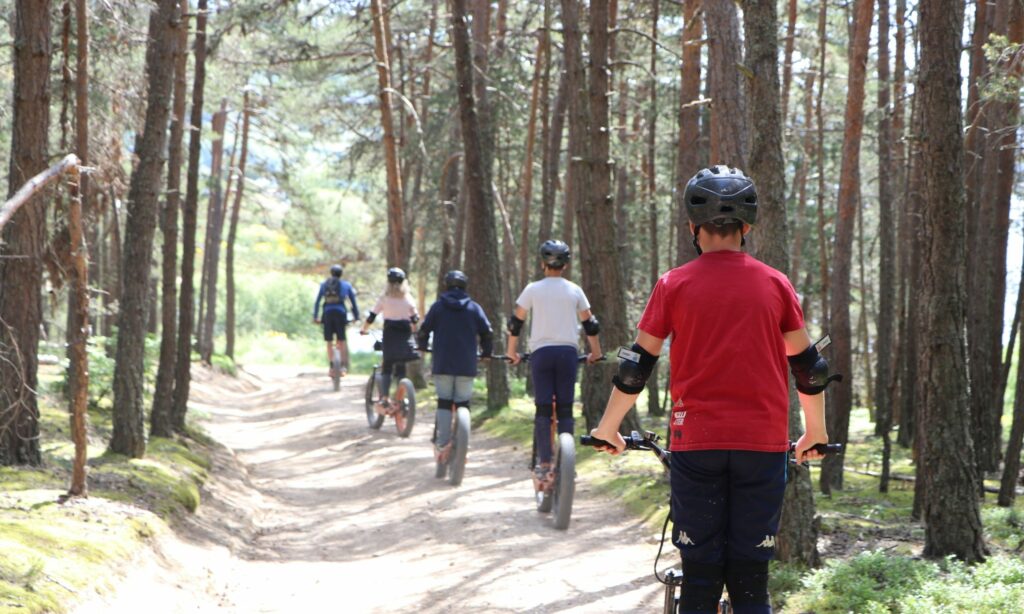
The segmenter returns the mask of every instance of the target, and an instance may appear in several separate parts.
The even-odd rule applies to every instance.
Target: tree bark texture
[[[859,206],[860,160],[860,147],[863,130],[866,66],[874,2],[870,0],[857,0],[854,32],[850,57],[839,190],[835,245],[832,261],[832,281],[830,291],[830,311],[829,326],[833,341],[834,371],[849,376],[852,372],[852,330],[850,314],[852,247],[857,210]],[[852,387],[847,383],[833,387],[828,396],[827,428],[832,441],[845,444],[848,440],[849,421],[852,404]],[[827,495],[833,488],[842,489],[844,455],[831,455],[822,460],[821,488]]]
[[[564,68],[559,71],[559,80],[551,113],[549,135],[544,145],[545,149],[544,163],[542,170],[542,207],[537,239],[536,248],[547,239],[553,238],[554,226],[554,214],[563,139],[568,97],[568,75]]]
[[[237,172],[238,176],[231,213],[226,249],[226,308],[225,325],[226,343],[225,354],[234,361],[236,316],[235,308],[236,294],[234,269],[235,259],[235,246],[241,205],[244,192],[251,112],[249,92],[245,92],[243,99],[242,139]]]
[[[548,29],[543,29],[538,36],[538,44],[531,90],[530,108],[525,149],[525,158],[521,174],[522,200],[520,231],[519,260],[519,287],[524,287],[530,280],[529,269],[530,217],[533,189],[533,175],[535,139],[542,70],[545,63],[545,56],[550,46]]]
[[[87,324],[89,308],[87,255],[83,235],[83,211],[80,185],[81,175],[78,166],[74,166],[72,179],[78,186],[69,202],[68,223],[70,242],[71,299],[68,306],[75,314],[74,320],[79,327],[67,330],[69,352],[70,412],[70,430],[74,448],[71,481],[68,494],[74,496],[84,496],[88,495],[86,466],[88,451],[87,415],[89,380],[87,346],[89,331]],[[84,10],[80,4],[79,10]]]
[[[38,406],[36,397],[38,362],[37,351],[42,313],[42,258],[45,247],[47,196],[41,193],[19,209],[0,235],[0,311],[0,465],[28,464],[37,466],[42,461],[39,443]],[[14,11],[13,38],[13,88],[11,150],[8,178],[8,196],[12,195],[33,176],[47,168],[50,89],[49,71],[51,51],[50,0],[17,0]]]
[[[1024,446],[1024,342],[1018,351],[1016,381],[1011,429],[1006,450],[1006,454],[997,502],[999,506],[1008,507],[1013,506],[1016,494],[1016,487],[1020,479],[1021,453]],[[1024,277],[1019,288],[1016,308],[1015,323],[1019,326],[1022,315],[1022,302],[1024,302]],[[1011,339],[1011,353],[1013,347]],[[1007,365],[1011,362],[1008,358]]]
[[[752,74],[748,83],[751,107],[758,110],[752,117],[749,173],[757,186],[759,195],[758,234],[753,244],[753,256],[786,274],[789,268],[788,237],[785,204],[785,164],[782,152],[782,125],[777,52],[777,8],[774,0],[746,0],[743,5],[746,63]],[[784,500],[778,541],[780,560],[814,566],[821,564],[817,548],[817,527],[810,472],[801,468],[788,483]],[[789,409],[790,437],[797,437],[802,433],[799,403],[791,389]]]
[[[205,274],[202,282],[205,288],[205,310],[201,311],[200,322],[202,326],[199,343],[200,359],[207,364],[211,364],[214,342],[214,325],[216,320],[217,286],[219,271],[219,258],[224,216],[224,192],[222,187],[224,139],[227,120],[226,99],[221,102],[220,110],[212,116],[211,125],[213,136],[211,151],[211,174],[209,182],[210,197],[204,255],[204,266]]]
[[[172,418],[172,426],[176,432],[184,433],[191,379],[190,370],[194,316],[194,279],[198,202],[198,179],[201,154],[201,140],[207,52],[206,31],[208,17],[206,0],[199,0],[196,18],[196,30],[194,40],[194,74],[189,129],[189,155],[187,173],[186,196],[182,213],[182,247],[181,284],[179,298],[179,313],[178,336]]]
[[[162,257],[162,281],[161,300],[162,318],[160,355],[150,419],[150,436],[170,437],[173,432],[171,421],[173,399],[177,335],[177,276],[178,214],[181,198],[181,176],[187,88],[187,45],[188,29],[187,24],[188,0],[180,0],[180,10],[186,23],[180,30],[180,39],[175,60],[172,110],[168,149],[167,192],[160,220],[160,228],[163,236]]]
[[[682,52],[680,96],[680,106],[678,115],[679,129],[676,176],[676,245],[676,266],[681,266],[696,257],[692,242],[685,205],[682,200],[686,184],[700,169],[700,108],[695,103],[700,97],[701,61],[701,40],[703,36],[703,19],[698,13],[703,0],[684,0],[683,11]]]
[[[710,142],[709,162],[713,165],[722,164],[746,170],[748,146],[746,93],[741,77],[742,54],[739,20],[736,4],[730,1],[711,1],[703,3],[709,49],[708,58],[708,83],[711,101]]]
[[[489,168],[482,150],[481,131],[477,114],[473,88],[474,78],[465,0],[453,0],[451,4],[452,35],[458,84],[459,112],[463,140],[466,175],[465,183],[468,199],[467,231],[474,239],[467,243],[466,269],[475,298],[492,318],[498,318],[501,313],[501,290],[494,209]],[[509,392],[504,364],[492,360],[488,370],[488,409],[496,409],[507,404]]]
[[[777,10],[774,2],[767,0],[744,0],[745,61],[750,73],[746,88],[751,106],[758,111],[751,114],[750,131],[750,161],[744,169],[756,183],[758,195],[758,222],[748,237],[748,243],[753,243],[750,252],[758,259],[787,274],[789,264],[785,193],[785,163],[782,153],[782,121],[780,109],[780,86],[778,72]]]
[[[580,241],[578,262],[581,270],[582,285],[602,326],[601,341],[603,347],[617,347],[626,343],[629,335],[623,288],[623,276],[614,239],[614,206],[610,192],[608,74],[608,0],[595,0],[590,7],[590,61],[589,84],[583,62],[580,5],[576,0],[561,0],[566,68],[568,76],[571,183],[568,188],[579,223]],[[588,429],[595,427],[607,402],[612,365],[599,363],[585,368],[581,374],[583,411]],[[628,431],[639,426],[633,409],[621,427]]]
[[[139,458],[145,453],[143,393],[145,322],[153,240],[157,220],[164,149],[167,141],[167,126],[170,110],[172,80],[166,77],[173,74],[176,49],[180,41],[179,31],[185,26],[184,17],[178,12],[178,0],[159,0],[150,16],[146,61],[148,92],[145,125],[136,149],[139,161],[132,175],[128,201],[128,215],[125,231],[122,295],[118,324],[118,337],[113,385],[114,400],[113,415],[113,430],[109,448],[113,452]]]
[[[895,259],[896,239],[895,235],[896,223],[893,200],[894,184],[892,146],[894,139],[890,111],[889,30],[889,0],[878,0],[878,46],[877,65],[878,87],[877,99],[878,117],[878,200],[879,222],[878,228],[879,246],[879,311],[876,323],[877,338],[876,351],[877,359],[874,397],[876,406],[876,421],[875,434],[887,439],[892,425],[891,387],[893,364],[892,360],[894,327],[896,320],[896,278]]]
[[[923,130],[921,156],[924,185],[920,233],[923,248],[921,274],[916,280],[918,299],[916,303],[926,335],[921,340],[919,363],[921,440],[917,488],[924,488],[925,556],[933,557],[952,555],[970,563],[983,559],[985,550],[978,500],[979,483],[973,460],[973,445],[970,437],[964,325],[965,291],[965,238],[963,142],[960,97],[960,34],[963,24],[963,3],[957,0],[921,0],[919,28],[921,51],[918,92]]]
[[[1016,157],[1020,96],[1015,92],[1011,94],[991,94],[982,97],[987,132],[983,141],[981,165],[983,169],[975,212],[976,222],[975,242],[971,243],[968,268],[973,262],[973,273],[968,275],[971,300],[968,304],[968,337],[970,356],[972,434],[979,471],[998,471],[1001,458],[1003,387],[1001,375],[1004,300],[1006,292],[1006,261],[1011,202],[1014,186],[1014,162]],[[993,35],[1008,35],[1008,42],[1014,45],[1022,43],[1020,0],[1004,0],[996,4]],[[1005,54],[989,68],[993,79],[1002,79],[1020,72],[1020,60]]]
[[[371,7],[375,45],[375,54],[378,77],[378,92],[386,166],[388,215],[388,239],[387,262],[389,267],[398,266],[406,267],[406,255],[403,243],[405,221],[404,216],[403,191],[392,114],[392,102],[391,67],[389,59],[388,31],[389,9],[386,0],[371,0]]]

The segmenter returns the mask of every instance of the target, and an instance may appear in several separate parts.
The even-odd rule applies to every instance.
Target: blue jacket
[[[352,312],[358,317],[359,313],[356,301],[356,295],[353,286],[346,280],[340,280],[340,288],[339,292],[341,300],[337,303],[331,304],[324,304],[323,311],[325,313],[330,310],[335,311],[347,312],[345,305],[345,299],[348,298],[352,306]],[[324,299],[329,278],[321,283],[319,291],[315,301],[313,313],[313,319],[316,320],[320,319],[320,303]]]
[[[477,344],[478,337],[482,355],[489,356],[492,352],[492,328],[483,310],[464,290],[455,288],[444,292],[429,310],[421,325],[417,335],[419,347],[425,349],[432,332],[433,338],[432,373],[461,376],[476,376],[478,363]]]

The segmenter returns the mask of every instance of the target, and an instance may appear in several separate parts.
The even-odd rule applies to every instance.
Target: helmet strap
[[[702,250],[700,246],[697,238],[700,230],[700,225],[695,225],[694,232],[692,242],[696,252],[699,257],[702,253]]]

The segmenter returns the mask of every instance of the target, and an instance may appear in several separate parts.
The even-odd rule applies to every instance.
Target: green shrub
[[[828,565],[805,576],[802,589],[788,597],[785,611],[814,612],[818,614],[855,612],[877,613],[890,612],[921,614],[936,612],[1011,612],[1024,610],[1024,561],[1014,557],[996,556],[972,567],[950,559],[939,563],[894,555],[890,552],[874,551],[860,554],[846,561],[832,561]]]
[[[233,377],[237,375],[236,365],[232,358],[223,354],[211,354],[211,366],[218,371]]]

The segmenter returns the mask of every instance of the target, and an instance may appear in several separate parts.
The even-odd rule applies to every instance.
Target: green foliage
[[[235,362],[227,355],[215,353],[211,355],[211,366],[219,372],[232,376],[232,377],[237,376],[237,371]]]
[[[239,327],[236,334],[273,332],[281,333],[290,338],[317,336],[318,330],[312,325],[312,309],[318,287],[316,282],[308,276],[271,270],[257,273],[240,273],[237,277],[236,321]]]
[[[879,613],[892,612],[922,614],[940,611],[1003,612],[1020,611],[1024,604],[1024,563],[1017,557],[997,556],[972,567],[950,559],[940,563],[901,556],[882,551],[873,551],[860,554],[846,561],[830,561],[825,568],[811,572],[804,580],[802,589],[788,598],[786,611],[803,612],[812,611],[821,614],[853,612]]]
[[[1024,546],[1024,515],[1018,508],[990,507],[982,507],[982,518],[987,540],[994,542],[1005,548],[1019,552]]]

